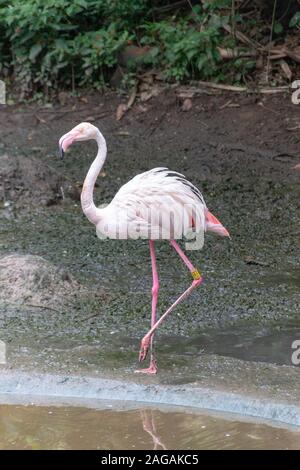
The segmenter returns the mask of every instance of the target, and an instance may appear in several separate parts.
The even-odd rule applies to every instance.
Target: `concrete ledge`
[[[5,403],[24,403],[33,402],[39,404],[55,400],[56,404],[70,402],[76,405],[84,403],[90,406],[95,406],[95,401],[100,400],[142,403],[161,405],[167,405],[196,408],[202,411],[210,411],[236,414],[235,419],[245,421],[245,417],[260,420],[269,420],[280,426],[300,426],[300,407],[295,405],[281,402],[272,401],[268,399],[254,398],[250,396],[205,388],[194,384],[190,385],[179,385],[143,384],[134,382],[94,377],[71,376],[50,374],[31,373],[20,371],[2,370],[0,378],[0,402]]]

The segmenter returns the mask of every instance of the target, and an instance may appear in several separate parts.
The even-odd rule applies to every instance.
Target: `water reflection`
[[[103,449],[110,450],[119,449],[166,450],[187,449],[191,450],[210,449],[300,449],[300,433],[256,423],[237,422],[220,417],[197,414],[182,411],[144,408],[118,411],[110,409],[97,410],[80,407],[71,407],[65,406],[57,407],[0,405],[0,449]]]
[[[163,443],[156,430],[155,422],[155,418],[153,410],[149,410],[145,409],[144,410],[140,410],[140,413],[142,421],[144,431],[146,431],[151,437],[153,441],[153,450],[157,450],[160,448],[164,450],[167,450],[166,446]]]

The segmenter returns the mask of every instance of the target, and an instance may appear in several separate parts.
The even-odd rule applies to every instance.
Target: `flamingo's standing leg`
[[[203,279],[200,273],[193,265],[179,246],[175,240],[171,240],[170,244],[177,252],[190,271],[193,278],[193,281],[190,287],[185,291],[181,295],[167,310],[151,328],[141,341],[141,345],[139,357],[139,360],[142,361],[146,358],[147,354],[149,348],[152,343],[152,337],[155,331],[165,319],[174,309],[177,305],[183,301],[198,285],[200,285]]]
[[[152,268],[153,281],[152,292],[152,303],[151,324],[151,328],[153,328],[156,322],[156,312],[158,296],[159,288],[159,280],[157,271],[156,256],[154,242],[153,240],[149,240],[149,244],[151,260]],[[136,370],[139,373],[156,374],[157,368],[156,362],[153,351],[153,335],[151,335],[150,344],[151,355],[149,368]]]

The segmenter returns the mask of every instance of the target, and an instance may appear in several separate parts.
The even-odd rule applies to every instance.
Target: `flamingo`
[[[151,327],[141,341],[139,356],[139,362],[144,361],[150,348],[151,354],[149,367],[135,371],[154,375],[157,371],[157,364],[153,349],[153,337],[156,330],[171,312],[201,284],[203,280],[201,273],[197,270],[176,241],[192,233],[201,238],[205,231],[214,232],[222,236],[229,237],[229,232],[213,214],[209,211],[199,190],[181,174],[165,168],[156,168],[137,175],[127,183],[121,187],[112,200],[105,208],[97,208],[94,203],[93,193],[96,180],[105,162],[107,153],[106,140],[98,128],[88,122],[83,122],[61,137],[59,141],[61,159],[69,147],[75,142],[95,140],[98,146],[98,152],[85,178],[81,194],[81,204],[83,212],[89,221],[96,226],[97,236],[108,238],[145,238],[149,240],[150,257],[152,268],[152,294]],[[162,239],[168,240],[190,272],[192,277],[192,283],[165,312],[157,319],[156,315],[159,287],[159,282],[156,259],[155,242]]]

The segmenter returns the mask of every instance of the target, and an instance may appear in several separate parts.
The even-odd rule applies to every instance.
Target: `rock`
[[[190,98],[186,98],[183,102],[181,109],[185,112],[190,110],[192,107],[193,106],[192,101]]]
[[[62,91],[58,93],[58,100],[61,106],[65,106],[70,100],[70,94],[68,92]]]
[[[22,205],[26,203],[26,197],[40,201],[41,198],[51,199],[56,196],[59,189],[66,180],[56,172],[46,165],[44,161],[38,156],[31,155],[30,157],[25,157],[21,155],[10,155],[5,153],[0,156],[0,194],[5,194],[6,199],[18,202]]]
[[[52,307],[59,310],[67,300],[74,296],[74,292],[80,288],[79,283],[73,279],[70,273],[61,270],[51,263],[40,256],[15,254],[11,254],[0,258],[0,303],[11,304],[34,304],[34,306],[39,306]]]

